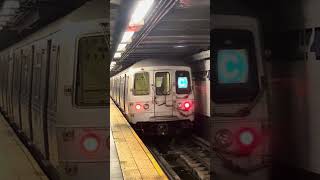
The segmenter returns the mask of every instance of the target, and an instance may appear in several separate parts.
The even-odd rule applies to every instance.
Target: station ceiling
[[[55,20],[65,15],[84,4],[88,0],[0,0],[0,25],[2,20],[10,17],[10,20],[6,21],[2,27],[0,31],[0,50],[7,47],[23,38],[27,35],[46,25]],[[19,3],[18,8],[15,8],[13,11],[3,10],[5,5],[6,1],[15,1]]]
[[[117,62],[117,66],[112,70],[111,74],[118,72],[135,62],[147,58],[163,58],[167,57],[179,59],[183,59],[196,53],[209,49],[210,45],[210,0],[158,0],[153,7],[157,10],[151,10],[148,16],[150,16],[140,31],[135,33],[129,46],[123,53],[122,58],[113,60]],[[130,12],[130,8],[123,8],[127,5],[121,3],[111,16],[114,22],[111,25],[111,46],[114,52],[118,44],[117,45],[117,40],[121,34],[118,27],[120,23],[123,23],[130,14],[121,10],[124,9]],[[129,14],[121,18],[120,14],[125,14]],[[123,32],[127,26],[123,26]]]

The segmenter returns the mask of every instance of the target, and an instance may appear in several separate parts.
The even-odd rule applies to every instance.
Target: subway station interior
[[[317,70],[320,57],[320,0],[260,0],[40,0],[0,0],[0,179],[9,180],[108,180],[154,179],[191,180],[280,180],[288,179],[315,180],[320,178],[320,133],[319,128],[320,83]]]

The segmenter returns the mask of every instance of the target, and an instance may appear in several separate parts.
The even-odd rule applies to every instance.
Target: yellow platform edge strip
[[[163,179],[168,179],[166,175],[163,171],[162,169],[157,162],[146,146],[144,144],[137,134],[136,133],[131,126],[129,127],[135,137],[139,143],[140,145],[143,149],[151,162],[156,170],[158,172],[159,176],[163,177]]]
[[[148,157],[155,169],[158,173],[160,177],[164,180],[167,180],[168,178],[165,173],[164,173],[162,169],[149,150],[144,144],[137,134],[131,126],[126,120],[125,123],[127,123],[128,127],[144,151],[145,153]],[[110,102],[111,100],[113,104],[121,115],[123,116],[122,112],[121,112],[111,98],[110,97]]]

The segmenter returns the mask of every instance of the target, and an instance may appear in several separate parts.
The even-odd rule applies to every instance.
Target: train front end
[[[155,66],[151,68],[147,68],[142,72],[135,72],[133,80],[133,88],[131,101],[128,109],[130,122],[134,125],[136,129],[147,135],[166,135],[179,134],[193,127],[194,115],[194,97],[191,79],[191,72],[190,67],[176,66],[159,67]]]
[[[241,176],[249,174],[256,177],[267,177],[266,167],[269,157],[269,126],[267,102],[267,97],[264,70],[263,66],[257,20],[253,18],[240,16],[228,15],[214,15],[213,30],[210,31],[213,38],[213,52],[212,56],[213,62],[213,69],[212,74],[213,80],[211,93],[213,118],[212,144],[215,152],[213,165],[214,171],[219,172],[219,175],[231,179],[239,179]],[[265,173],[258,176],[255,175],[260,173]]]

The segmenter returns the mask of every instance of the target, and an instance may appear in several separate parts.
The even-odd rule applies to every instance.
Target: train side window
[[[311,47],[310,51],[315,53],[316,55],[316,60],[320,60],[320,27],[316,28],[315,29],[315,33],[313,41]]]
[[[168,72],[157,72],[155,75],[156,92],[156,95],[169,95],[170,93],[170,73]]]
[[[308,47],[309,46],[311,38],[312,30],[311,28],[307,29],[305,31],[305,43]]]
[[[150,86],[149,83],[149,73],[147,72],[143,72],[141,73],[136,73],[134,76],[134,89],[133,94],[137,96],[142,95],[148,95],[149,93]]]
[[[76,105],[81,106],[107,106],[108,102],[108,91],[109,86],[108,81],[109,81],[108,72],[108,62],[109,50],[105,44],[103,35],[98,35],[96,36],[89,36],[80,38],[78,45],[78,65],[76,85],[76,96],[75,101]]]

